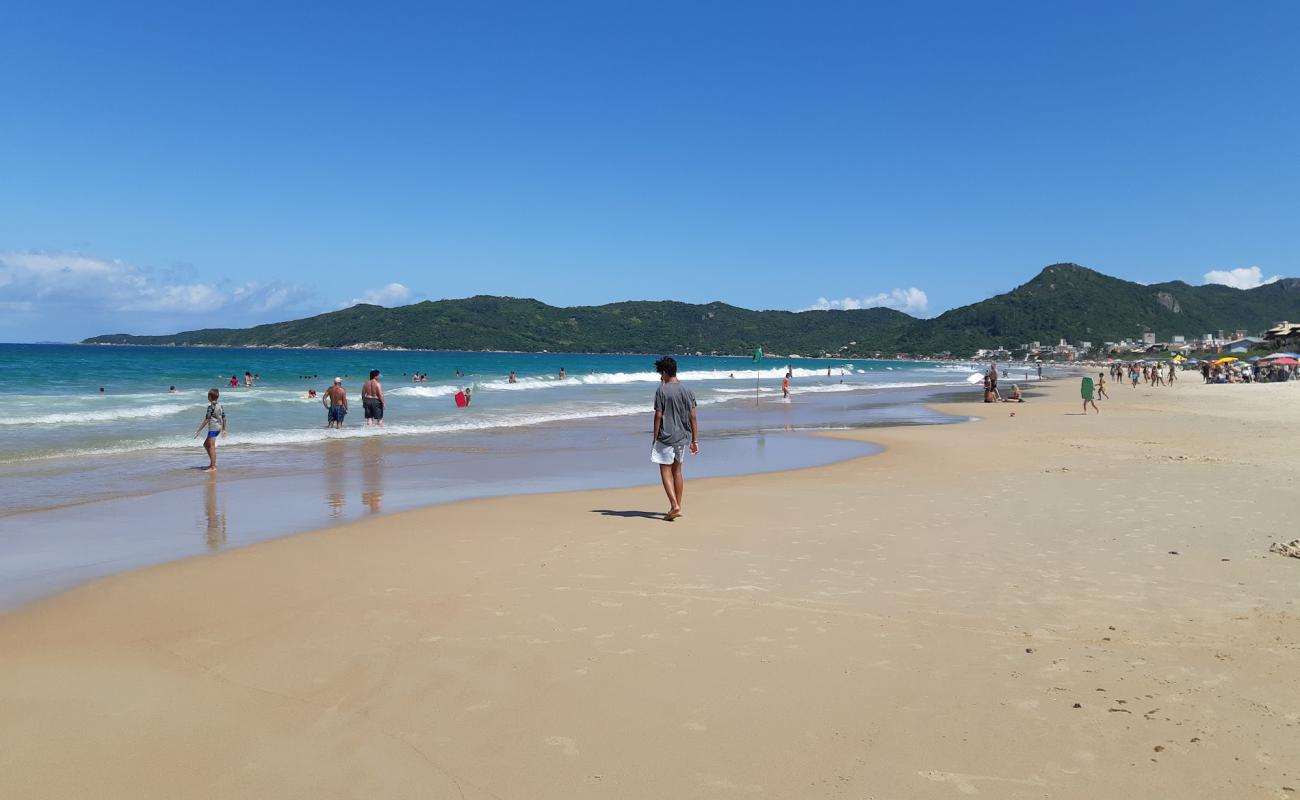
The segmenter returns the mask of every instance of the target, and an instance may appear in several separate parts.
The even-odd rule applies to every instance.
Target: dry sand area
[[[1080,416],[1076,382],[1064,380],[1022,406],[951,405],[944,410],[986,417],[970,424],[853,432],[888,447],[882,455],[805,471],[689,483],[685,517],[671,524],[648,517],[665,505],[648,462],[645,488],[487,500],[419,510],[112,577],[0,617],[0,798],[855,798],[1300,798],[1300,560],[1267,553],[1271,541],[1296,538],[1300,464],[1300,384],[1206,387],[1190,376],[1175,388],[1113,387],[1100,415]]]

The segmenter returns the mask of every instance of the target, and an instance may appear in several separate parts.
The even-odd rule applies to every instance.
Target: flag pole
[[[753,362],[756,366],[756,395],[755,393],[756,406],[760,404],[760,390],[761,368],[761,361],[763,357],[762,347],[755,348],[753,356]]]

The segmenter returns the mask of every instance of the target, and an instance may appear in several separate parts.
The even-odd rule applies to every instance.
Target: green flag
[[[753,356],[753,363],[757,364],[761,362],[763,357],[763,352],[761,347],[755,349]]]

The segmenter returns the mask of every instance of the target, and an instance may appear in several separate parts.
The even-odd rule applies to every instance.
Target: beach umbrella
[[[1259,356],[1252,356],[1246,359],[1246,360],[1250,362],[1257,362],[1261,360]]]
[[[1235,362],[1239,360],[1238,358],[1229,356],[1227,357],[1221,358],[1210,363],[1217,364],[1222,364]]]
[[[1299,359],[1287,357],[1273,359],[1269,362],[1273,365],[1277,365],[1290,366],[1300,364],[1300,360]]]
[[[1279,352],[1263,357],[1266,360],[1271,360],[1281,358],[1287,358],[1300,359],[1300,354],[1288,352]]]

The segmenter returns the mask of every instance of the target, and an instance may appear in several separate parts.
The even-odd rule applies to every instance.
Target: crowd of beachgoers
[[[1199,368],[1205,383],[1221,384],[1226,383],[1266,383],[1292,381],[1300,378],[1300,355],[1293,353],[1278,353],[1269,356],[1241,359],[1229,357],[1199,363]]]
[[[1300,355],[1292,352],[1279,352],[1265,356],[1223,356],[1211,359],[1190,358],[1179,355],[1167,360],[1145,360],[1123,361],[1117,359],[1077,362],[1073,365],[1085,373],[1084,399],[1086,404],[1095,398],[1106,399],[1107,377],[1115,384],[1158,386],[1173,386],[1179,379],[1180,373],[1191,371],[1199,373],[1205,384],[1270,383],[1300,380]],[[983,375],[982,392],[984,402],[1024,402],[1019,385],[1013,385],[1009,393],[1005,393],[998,387],[999,377],[1012,375],[1016,366],[1009,362],[1001,371],[994,362]],[[1090,377],[1093,369],[1098,370],[1095,381]],[[1039,375],[1041,379],[1041,364],[1036,364]]]
[[[1208,384],[1281,382],[1300,379],[1300,355],[1290,352],[1279,352],[1264,356],[1223,356],[1201,359],[1178,356],[1168,360],[1154,361],[1109,361],[1096,365],[1110,370],[1111,377],[1123,382],[1126,377],[1135,387],[1139,381],[1152,385],[1167,385],[1175,381],[1179,373],[1191,371],[1199,373],[1203,382]]]

